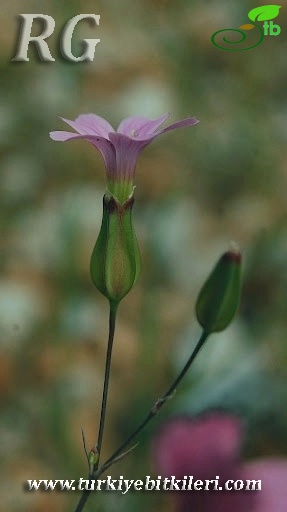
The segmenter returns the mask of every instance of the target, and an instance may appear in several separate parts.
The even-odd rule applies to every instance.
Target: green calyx
[[[134,285],[139,275],[141,265],[139,249],[132,222],[132,209],[134,201],[133,193],[125,202],[121,203],[116,197],[107,192],[103,199],[103,215],[101,229],[91,257],[90,269],[92,281],[101,293],[109,300],[111,304],[117,305],[122,299],[131,289]]]
[[[133,181],[131,180],[116,179],[108,181],[108,190],[111,195],[120,203],[123,204],[128,201],[131,196],[133,196],[134,187],[133,185]]]
[[[196,304],[196,313],[198,321],[203,328],[208,333],[223,331],[231,322],[236,312],[240,300],[241,280],[241,253],[237,250],[230,250],[223,254],[200,291]]]

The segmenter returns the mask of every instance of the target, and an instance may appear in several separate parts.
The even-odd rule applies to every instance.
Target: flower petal
[[[76,117],[78,118],[74,121],[61,117],[59,118],[61,119],[75,130],[82,135],[98,135],[107,139],[109,138],[108,135],[109,132],[114,132],[114,130],[110,124],[102,118],[93,114],[86,114]]]
[[[76,118],[75,122],[80,124],[87,129],[91,133],[99,135],[105,138],[108,138],[108,134],[115,131],[108,121],[101,117],[95,114],[82,114]]]
[[[113,177],[118,180],[129,180],[133,178],[137,161],[139,154],[144,147],[150,143],[151,139],[147,139],[142,140],[132,139],[124,134],[118,133],[110,133],[109,136],[112,143],[114,147],[116,156],[116,175]]]
[[[198,121],[195,117],[189,117],[180,121],[173,123],[167,127],[162,129],[161,130],[156,133],[159,134],[160,134],[176,129],[189,126],[192,126],[199,123],[199,119]]]
[[[256,493],[256,506],[253,512],[285,512],[287,503],[287,490],[286,486],[287,478],[287,459],[273,459],[264,459],[245,464],[244,469],[244,476],[241,478],[256,480],[261,479],[262,485],[262,489]]]
[[[110,141],[103,137],[90,136],[86,136],[82,138],[84,138],[99,150],[104,160],[108,179],[114,176],[116,172],[116,153],[113,145]]]
[[[79,133],[79,134],[84,135],[99,135],[93,130],[92,130],[90,126],[87,126],[76,120],[74,121],[60,117],[60,119],[61,119]]]
[[[116,153],[113,145],[110,141],[105,138],[94,135],[84,135],[63,131],[54,131],[50,133],[51,139],[57,141],[65,141],[73,139],[84,139],[91,143],[95,147],[99,150],[104,160],[108,177],[114,177],[116,170]]]
[[[147,118],[138,116],[134,117],[129,117],[123,120],[118,127],[117,132],[127,136],[131,138],[137,138],[142,139],[146,138],[153,137],[156,129],[169,117],[169,113],[167,113],[154,120],[151,120]]]
[[[176,493],[176,512],[189,512],[193,511],[208,512],[262,512],[256,508],[256,502],[257,492],[241,491],[240,492],[233,490],[229,491],[223,490],[219,490],[213,491],[211,486],[209,486],[209,490],[197,490],[196,493],[193,491],[180,491]],[[231,477],[232,481],[241,480],[241,474],[233,474]],[[273,512],[273,508],[267,512]]]
[[[238,453],[241,436],[241,422],[235,417],[221,413],[214,413],[194,419],[179,418],[169,422],[161,429],[153,444],[153,455],[155,456],[156,468],[164,478],[174,477],[181,480],[188,475],[193,476],[193,485],[196,480],[208,480],[212,482],[219,477],[219,485],[230,479],[234,481],[241,479],[241,467],[238,461]],[[206,512],[260,512],[253,508],[257,493],[247,492],[226,491],[220,488],[214,493],[211,486],[208,490],[186,491],[178,492],[174,494],[176,512],[197,511]]]
[[[51,139],[55,141],[66,141],[75,138],[82,138],[84,137],[75,133],[64,131],[53,131],[49,133]]]
[[[166,475],[174,475],[179,479],[188,474],[204,479],[212,478],[216,475],[224,476],[228,477],[237,466],[238,453],[241,436],[241,424],[239,420],[232,416],[214,413],[197,419],[183,418],[174,419],[166,424],[159,433],[154,442],[154,451],[156,463],[159,469]]]

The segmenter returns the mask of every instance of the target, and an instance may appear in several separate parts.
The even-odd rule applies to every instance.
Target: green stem
[[[119,456],[147,425],[151,421],[153,417],[157,415],[162,406],[172,397],[176,389],[183,378],[187,372],[203,345],[210,333],[203,332],[194,350],[180,373],[171,385],[163,396],[156,401],[154,405],[144,419],[135,430],[122,444],[112,455],[104,464],[103,466],[110,464],[110,462]]]
[[[201,336],[191,355],[182,370],[162,397],[157,400],[154,405],[141,423],[134,431],[111,456],[98,470],[99,460],[95,466],[93,474],[89,476],[89,480],[97,479],[112,463],[118,457],[119,457],[130,444],[146,426],[158,413],[162,407],[173,395],[181,381],[189,369],[210,333],[203,331]],[[82,495],[75,511],[76,512],[82,512],[91,491],[83,491]],[[115,318],[116,312],[115,310],[113,323],[115,323]],[[110,318],[110,332],[111,330],[111,316]],[[105,393],[103,393],[103,404],[104,402],[104,397]],[[99,432],[104,429],[99,428]],[[98,442],[98,451],[100,446]],[[114,331],[114,324],[113,329]],[[108,354],[107,359],[108,361]]]
[[[97,442],[95,450],[97,458],[92,471],[90,468],[89,475],[89,480],[92,480],[94,475],[98,468],[100,459],[105,423],[106,413],[108,393],[110,373],[114,335],[115,332],[116,318],[118,303],[114,304],[110,303],[109,326],[109,330],[107,350],[106,356],[105,373],[102,400],[100,420],[98,434]],[[82,512],[83,509],[90,493],[90,491],[86,490],[83,493],[77,506],[75,512]]]
[[[118,304],[110,304],[109,327],[109,333],[107,350],[106,359],[105,372],[101,412],[97,443],[96,448],[98,458],[97,461],[96,467],[98,467],[99,463],[102,445],[105,423],[106,412],[108,392],[110,373],[113,343],[114,337],[116,320],[116,316]]]
[[[82,494],[77,506],[75,510],[75,512],[82,512],[86,503],[87,500],[91,491],[87,490],[84,490]]]

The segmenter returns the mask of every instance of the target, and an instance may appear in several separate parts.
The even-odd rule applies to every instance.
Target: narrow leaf
[[[134,445],[126,451],[122,453],[108,463],[104,464],[102,467],[103,471],[104,471],[114,464],[118,462],[124,458],[128,455],[137,447],[139,443],[137,443]]]

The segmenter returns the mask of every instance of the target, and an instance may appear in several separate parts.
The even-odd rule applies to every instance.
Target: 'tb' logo
[[[211,42],[217,47],[224,50],[233,51],[237,51],[248,50],[257,46],[262,42],[265,36],[278,36],[281,32],[281,27],[269,20],[272,20],[278,16],[281,6],[277,5],[265,5],[252,9],[248,14],[249,19],[254,22],[242,25],[237,29],[231,29],[231,28],[220,30],[214,33],[211,38]],[[245,32],[254,29],[256,29],[254,33],[259,37],[254,41],[249,46],[239,45],[237,44],[244,42],[247,36]],[[230,33],[228,35],[236,36],[237,40],[232,40],[226,35],[222,34],[228,32]],[[219,38],[219,34],[221,35],[224,45],[218,42]],[[264,22],[263,27],[257,23],[260,22]],[[238,40],[238,34],[240,34],[240,39]]]
[[[266,21],[265,21],[263,25],[264,35],[276,36],[280,34],[281,30],[281,29],[279,25],[275,24],[271,21],[270,22]]]

